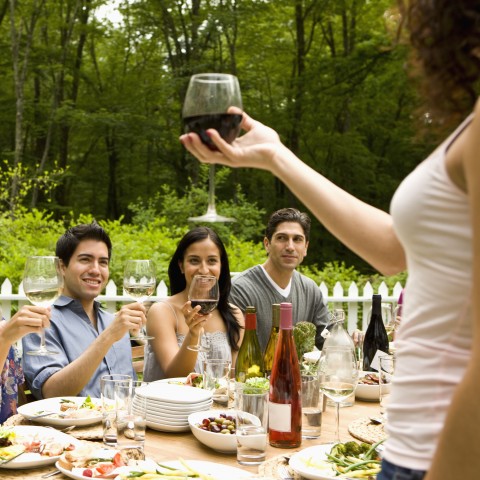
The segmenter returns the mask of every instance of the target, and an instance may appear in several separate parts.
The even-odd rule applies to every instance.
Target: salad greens
[[[248,394],[253,394],[264,393],[269,391],[270,385],[269,379],[262,377],[253,377],[247,379],[243,388],[243,393]]]

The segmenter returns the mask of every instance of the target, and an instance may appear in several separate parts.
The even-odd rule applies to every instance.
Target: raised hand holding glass
[[[150,260],[128,260],[125,265],[124,272],[123,288],[126,294],[140,303],[142,303],[154,293],[156,282],[154,263]],[[147,340],[155,337],[147,336],[143,325],[142,328],[141,333],[131,338],[137,340]]]
[[[188,298],[191,303],[192,309],[199,305],[201,308],[198,314],[201,315],[207,315],[216,309],[219,299],[219,290],[218,281],[215,276],[207,275],[197,275],[193,277],[188,294]],[[203,346],[201,342],[203,331],[202,327],[198,337],[198,341],[196,345],[190,345],[186,348],[193,351],[208,351],[208,349]]]
[[[32,256],[27,259],[24,272],[23,281],[23,288],[26,296],[33,305],[44,307],[51,306],[60,295],[61,295],[64,283],[63,276],[61,271],[59,258],[55,256]],[[59,352],[47,349],[45,343],[45,334],[43,330],[40,335],[40,346],[38,350],[29,351],[25,352],[30,355],[51,355],[58,354]]]
[[[228,113],[230,107],[234,106],[243,109],[239,83],[237,77],[228,74],[216,73],[206,73],[191,76],[183,106],[182,115],[186,132],[193,132],[198,134],[203,142],[212,150],[217,149],[206,133],[207,129],[216,129],[226,142],[230,143],[239,135],[242,115],[238,113]],[[215,184],[214,180],[215,168],[214,164],[210,164],[209,171],[209,196],[207,214],[197,217],[190,217],[189,221],[202,222],[224,222],[235,221],[235,219],[223,216],[217,214],[215,206]]]

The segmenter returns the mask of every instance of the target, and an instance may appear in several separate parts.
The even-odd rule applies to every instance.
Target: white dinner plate
[[[33,422],[45,425],[58,426],[84,426],[93,425],[99,423],[102,418],[102,414],[100,410],[89,410],[93,415],[74,417],[68,417],[61,418],[54,415],[36,418],[34,417],[44,412],[44,413],[51,412],[64,413],[60,411],[61,399],[69,400],[75,403],[79,406],[85,401],[86,397],[67,397],[57,397],[31,402],[18,407],[18,413]],[[96,406],[101,407],[101,399],[93,398],[92,401]]]
[[[165,383],[161,381],[157,381],[149,384],[149,385],[138,388],[136,392],[140,397],[144,397],[148,400],[154,400],[166,403],[179,404],[194,404],[204,402],[210,400],[212,397],[212,392],[203,389],[187,387],[185,386]]]
[[[154,421],[153,422],[148,420],[147,419],[146,426],[154,430],[168,432],[179,432],[190,431],[190,427],[188,423],[184,426],[172,425],[167,425],[163,423]]]
[[[53,429],[39,426],[14,426],[12,428],[16,435],[17,439],[25,437],[33,440],[35,438],[44,441],[53,439],[57,442],[62,444],[66,447],[71,443],[77,448],[81,446],[82,442],[71,436]],[[48,456],[37,453],[26,452],[7,463],[0,465],[0,469],[23,469],[39,467],[55,463],[61,455],[53,456]]]
[[[179,415],[184,413],[187,417],[189,414],[202,409],[209,409],[214,401],[211,400],[204,402],[197,403],[189,405],[179,405],[153,402],[149,400],[147,402],[147,410],[161,412],[161,413],[166,412]],[[135,407],[139,407],[142,401],[134,399],[133,404]]]
[[[168,378],[157,381],[160,383],[164,383],[180,385],[187,386],[185,383],[187,379],[187,377],[175,377],[171,378]]]
[[[334,473],[330,473],[327,471],[322,471],[320,467],[311,466],[306,464],[310,459],[315,462],[319,462],[327,459],[326,454],[330,452],[334,443],[326,444],[309,447],[302,450],[294,454],[290,458],[289,465],[296,473],[309,480],[333,480],[338,478]]]

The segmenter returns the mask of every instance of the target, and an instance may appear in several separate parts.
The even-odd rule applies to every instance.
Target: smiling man
[[[255,266],[239,274],[232,279],[232,287],[230,297],[231,303],[238,306],[244,313],[247,306],[251,305],[257,308],[257,332],[261,348],[265,350],[272,324],[272,304],[286,302],[292,303],[294,324],[300,321],[313,322],[317,326],[316,345],[320,350],[323,345],[323,338],[321,333],[327,323],[328,313],[320,290],[314,281],[296,271],[307,254],[311,221],[307,214],[292,208],[287,208],[276,211],[272,214],[266,227],[264,244],[268,257],[264,264]]]
[[[60,259],[64,282],[63,294],[52,307],[50,328],[45,329],[47,349],[59,352],[55,355],[45,356],[23,355],[24,372],[27,382],[36,399],[63,396],[85,396],[100,397],[100,377],[106,374],[126,374],[135,377],[132,361],[129,331],[138,330],[145,320],[145,307],[138,303],[127,304],[114,315],[102,309],[96,299],[108,282],[112,244],[106,232],[95,222],[89,224],[78,225],[70,229],[57,241],[56,254]],[[38,345],[39,335],[31,334],[23,338],[23,351],[34,350]]]

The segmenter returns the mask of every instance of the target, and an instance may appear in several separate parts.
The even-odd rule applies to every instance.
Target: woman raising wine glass
[[[202,373],[202,361],[208,357],[231,361],[233,366],[243,335],[243,316],[240,310],[228,302],[231,283],[228,258],[224,245],[214,230],[207,227],[198,227],[186,233],[180,241],[170,262],[168,271],[170,283],[171,296],[164,301],[153,304],[150,308],[147,317],[147,333],[155,338],[149,342],[146,348],[144,376],[145,382],[166,378],[187,376],[191,372]],[[207,315],[200,314],[201,305],[194,306],[192,302],[200,298],[188,297],[194,279],[202,275],[214,276],[217,280],[219,292],[218,305]],[[209,352],[191,350],[201,343],[201,335],[209,342]],[[204,291],[212,290],[210,284]]]

